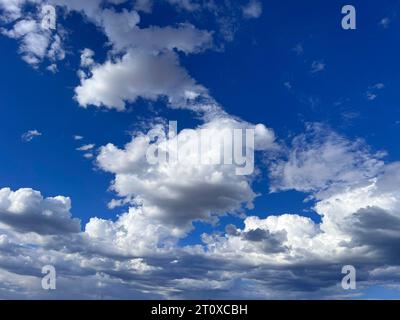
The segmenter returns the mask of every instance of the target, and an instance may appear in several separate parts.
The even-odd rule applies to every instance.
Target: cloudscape
[[[400,131],[400,38],[399,1],[391,0],[372,5],[363,1],[223,0],[0,0],[0,98],[0,299],[343,299],[400,298],[400,149],[397,141]]]

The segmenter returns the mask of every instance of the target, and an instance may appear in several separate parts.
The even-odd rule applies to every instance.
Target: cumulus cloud
[[[200,159],[213,159],[223,154],[212,145],[219,139],[223,142],[225,130],[248,128],[254,128],[255,134],[255,150],[275,150],[275,136],[271,130],[262,125],[255,126],[229,118],[223,118],[209,122],[194,130],[182,130],[177,137],[168,138],[158,146],[163,151],[175,150],[179,144],[178,162],[163,162],[155,165],[149,163],[147,153],[152,144],[150,135],[138,135],[122,149],[111,144],[101,147],[97,160],[99,167],[116,175],[112,187],[120,197],[124,197],[125,201],[141,204],[146,214],[167,224],[171,224],[185,231],[189,230],[193,221],[201,220],[210,222],[215,216],[240,210],[243,202],[250,208],[256,195],[251,189],[249,177],[237,174],[236,166],[226,165],[222,162],[211,162],[206,164]],[[214,133],[209,141],[200,149],[196,137],[202,130],[210,130]],[[227,141],[225,146],[232,151],[232,142]],[[161,125],[154,129],[161,131],[165,130]],[[208,154],[202,154],[203,149]]]
[[[90,105],[98,106],[102,106],[119,110],[124,110],[128,102],[135,102],[139,97],[151,100],[156,100],[163,97],[167,99],[167,103],[175,107],[177,107],[206,110],[213,109],[218,109],[218,107],[207,104],[196,103],[196,99],[201,95],[207,95],[207,90],[202,86],[197,84],[180,65],[176,54],[171,52],[167,53],[151,54],[135,50],[127,52],[122,58],[114,61],[108,61],[101,65],[96,65],[90,70],[91,76],[82,78],[80,86],[75,89],[76,99],[81,106],[86,107]]]
[[[192,78],[181,64],[177,51],[187,54],[197,54],[214,46],[214,31],[201,30],[185,20],[165,26],[139,26],[141,11],[151,13],[154,5],[153,1],[136,1],[132,9],[117,10],[114,5],[124,4],[127,0],[107,0],[107,6],[103,6],[103,1],[50,0],[49,4],[55,6],[59,12],[79,12],[107,36],[108,59],[102,64],[94,62],[94,51],[87,48],[81,52],[81,69],[77,71],[82,83],[75,89],[75,97],[80,106],[85,107],[89,106],[104,107],[121,111],[126,109],[126,105],[133,103],[139,98],[153,100],[165,98],[170,107],[190,109],[200,113],[209,118],[216,112],[221,112],[221,108],[208,94],[206,89]],[[64,43],[65,33],[60,25],[64,16],[58,15],[57,31],[43,29],[40,25],[41,13],[28,12],[26,8],[26,3],[34,3],[39,11],[44,2],[40,0],[2,0],[1,5],[3,9],[2,16],[8,19],[14,18],[12,27],[2,30],[3,34],[17,39],[21,42],[20,49],[23,59],[36,68],[47,58],[51,64],[46,69],[54,73],[59,70],[56,62],[65,58]],[[239,8],[230,1],[219,4],[208,2],[202,4],[188,0],[167,0],[170,5],[181,10],[212,13],[221,27],[220,33],[225,35],[234,33]],[[261,4],[257,1],[252,1],[243,8],[246,17],[255,17],[261,14]]]
[[[140,16],[136,11],[129,11],[125,10],[121,12],[116,12],[112,10],[103,10],[101,17],[104,31],[115,50],[120,51],[129,48],[138,48],[142,50],[149,51],[178,50],[187,53],[192,53],[201,50],[210,46],[212,40],[212,36],[211,32],[198,30],[192,24],[182,24],[177,27],[167,26],[165,27],[151,26],[147,28],[139,28]]]
[[[41,13],[34,14],[32,13],[25,13],[23,19],[17,19],[22,15],[23,5],[26,1],[11,1],[12,4],[5,4],[3,0],[3,13],[2,17],[7,20],[17,20],[11,28],[1,28],[0,30],[2,34],[13,39],[17,39],[20,43],[19,51],[22,55],[22,59],[34,67],[36,67],[45,59],[47,59],[55,66],[50,69],[55,72],[56,68],[55,62],[65,59],[65,52],[62,45],[61,34],[47,28],[43,28],[41,23],[42,19]]]
[[[7,222],[7,228],[2,230],[0,237],[0,277],[9,279],[1,285],[2,293],[9,292],[12,285],[14,297],[45,297],[36,284],[40,283],[40,267],[51,262],[57,268],[59,285],[56,294],[60,297],[91,298],[107,297],[164,298],[252,298],[307,297],[311,298],[336,297],[345,294],[338,288],[341,278],[341,266],[349,263],[357,266],[358,285],[362,288],[374,283],[388,284],[388,277],[393,280],[393,272],[398,269],[399,258],[397,248],[400,240],[398,236],[400,196],[397,188],[400,176],[400,165],[392,162],[378,176],[362,185],[345,188],[333,195],[317,202],[315,209],[321,216],[320,224],[296,214],[287,214],[263,218],[252,216],[245,218],[243,229],[230,225],[225,233],[204,234],[203,245],[179,247],[177,241],[182,235],[174,232],[174,228],[148,216],[141,207],[131,208],[115,221],[92,218],[81,233],[77,225],[66,233],[58,229],[60,223],[56,223],[49,229],[37,228],[38,224]],[[14,192],[3,188],[0,204],[3,212],[22,215],[21,220],[31,219],[27,212],[37,212],[41,220],[41,209],[45,200],[34,191],[23,189]],[[62,201],[56,205],[64,220],[63,225],[71,225],[69,206]],[[41,238],[23,236],[28,232],[38,233]],[[35,250],[20,243],[36,243]],[[77,277],[85,290],[75,287]],[[56,231],[59,236],[54,238]]]
[[[39,234],[61,234],[80,231],[80,222],[76,219],[71,219],[71,202],[69,198],[59,196],[52,198],[43,198],[40,193],[31,189],[20,189],[14,192],[7,188],[0,189],[0,223],[4,224],[16,230],[27,232],[35,232]]]

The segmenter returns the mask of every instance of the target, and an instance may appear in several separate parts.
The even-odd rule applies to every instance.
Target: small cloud
[[[386,88],[384,87],[386,86],[382,83],[378,83],[374,85],[370,88],[376,89],[379,90]]]
[[[81,61],[80,63],[81,67],[88,68],[94,65],[94,63],[95,63],[93,59],[94,55],[95,54],[93,50],[86,48],[85,49],[81,51]]]
[[[34,138],[43,135],[37,130],[30,130],[26,132],[21,136],[21,139],[25,142],[29,142],[33,140]]]
[[[342,114],[342,118],[348,121],[350,121],[359,117],[361,115],[357,112],[343,112]]]
[[[322,61],[313,61],[311,65],[311,69],[310,72],[314,74],[316,73],[321,72],[325,70],[326,64]]]
[[[385,88],[385,85],[382,83],[378,83],[369,87],[367,93],[366,91],[366,96],[367,100],[371,101],[375,100],[378,96],[378,95],[377,91],[381,90]]]
[[[379,23],[380,26],[386,29],[387,28],[388,28],[391,22],[391,19],[387,17],[386,17],[382,19],[381,20]]]
[[[53,64],[49,65],[46,69],[52,73],[54,74],[58,72],[58,68],[56,64]]]
[[[258,18],[261,16],[262,12],[262,5],[260,1],[256,0],[251,0],[247,5],[242,8],[243,14],[245,18],[249,19],[254,18]]]
[[[376,99],[377,98],[377,94],[371,93],[372,92],[367,92],[366,96],[369,101],[372,101]]]
[[[289,90],[293,89],[292,88],[292,84],[288,81],[286,82],[284,82],[284,86]]]
[[[297,44],[292,50],[293,51],[298,55],[300,55],[304,53],[304,49],[301,43]]]
[[[311,108],[313,108],[317,107],[320,103],[320,99],[317,97],[310,96],[307,100],[309,105],[310,105]]]
[[[84,137],[79,135],[75,135],[73,136],[74,140],[78,140],[76,141],[84,139]]]
[[[87,151],[92,150],[95,146],[95,144],[86,144],[88,145],[84,145],[76,149],[78,151]]]

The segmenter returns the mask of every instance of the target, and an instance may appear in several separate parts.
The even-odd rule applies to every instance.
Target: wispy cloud
[[[293,51],[298,55],[300,55],[304,53],[304,49],[302,44],[301,43],[297,44],[294,48],[293,46],[292,50]]]
[[[254,18],[258,18],[261,16],[262,12],[262,5],[260,1],[256,0],[251,0],[247,5],[242,8],[243,12],[243,16],[248,19]]]
[[[391,19],[389,17],[385,17],[381,19],[379,23],[380,26],[386,29],[387,28],[388,28],[391,23]]]
[[[385,85],[382,83],[378,83],[369,87],[366,93],[366,96],[367,100],[371,101],[375,100],[378,96],[378,91],[379,91],[385,88]]]
[[[292,88],[292,86],[291,82],[287,81],[285,83],[284,81],[284,86],[289,90],[293,89]]]
[[[35,129],[36,130],[30,130],[24,133],[21,137],[21,139],[25,142],[29,142],[33,140],[36,137],[42,136],[42,133]]]
[[[84,145],[76,149],[76,150],[81,151],[87,151],[92,150],[95,146],[95,144],[87,144],[85,145]]]
[[[311,70],[309,71],[313,74],[321,72],[325,70],[326,66],[326,65],[323,61],[319,60],[320,61],[313,61],[311,65]]]

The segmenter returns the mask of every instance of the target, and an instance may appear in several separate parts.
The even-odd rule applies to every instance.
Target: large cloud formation
[[[228,225],[224,233],[203,234],[201,245],[179,246],[179,240],[184,238],[189,230],[188,223],[197,220],[209,220],[210,212],[227,211],[255,198],[248,181],[239,175],[235,178],[218,166],[199,168],[199,175],[172,174],[176,168],[142,166],[143,156],[140,144],[145,142],[140,134],[122,150],[112,145],[105,146],[99,151],[98,162],[100,167],[116,174],[114,188],[118,194],[128,198],[129,210],[115,221],[92,218],[81,232],[79,222],[70,217],[70,201],[65,197],[45,198],[31,189],[13,191],[6,189],[0,190],[1,226],[0,248],[1,252],[0,276],[5,279],[0,290],[2,297],[10,297],[10,287],[14,288],[13,297],[30,297],[121,298],[257,298],[307,297],[312,298],[344,296],[345,292],[340,287],[341,267],[347,263],[358,267],[358,288],[365,288],[372,283],[388,284],[387,272],[398,268],[400,194],[397,187],[400,181],[400,163],[383,164],[373,153],[365,154],[364,162],[376,164],[377,174],[373,176],[355,175],[359,181],[337,182],[338,186],[317,200],[314,210],[322,218],[319,224],[309,218],[294,213],[268,217],[252,216],[244,217],[244,228]],[[55,293],[47,293],[40,289],[40,268],[48,263],[57,267],[59,284]],[[196,202],[185,192],[204,195],[205,202]],[[219,203],[220,193],[232,196],[232,201]],[[348,150],[343,159],[358,154],[360,150]],[[181,208],[187,215],[178,216],[175,207]],[[332,132],[347,146],[352,143]],[[315,147],[315,142],[310,141],[301,148]],[[329,134],[326,141],[320,144],[322,151],[331,138]],[[363,169],[366,163],[360,163],[353,170]],[[161,189],[152,193],[148,189],[152,186]],[[119,186],[118,179],[129,179]],[[325,183],[332,186],[332,180],[327,178]],[[274,143],[265,136],[264,143]],[[218,179],[210,180],[213,171]],[[193,166],[181,170],[196,170]],[[85,286],[85,290],[78,291],[79,286]],[[180,178],[187,189],[182,189]],[[340,143],[336,152],[342,152]],[[289,161],[283,156],[279,161]],[[361,150],[367,150],[366,146],[360,146]],[[296,138],[296,148],[300,147]]]

